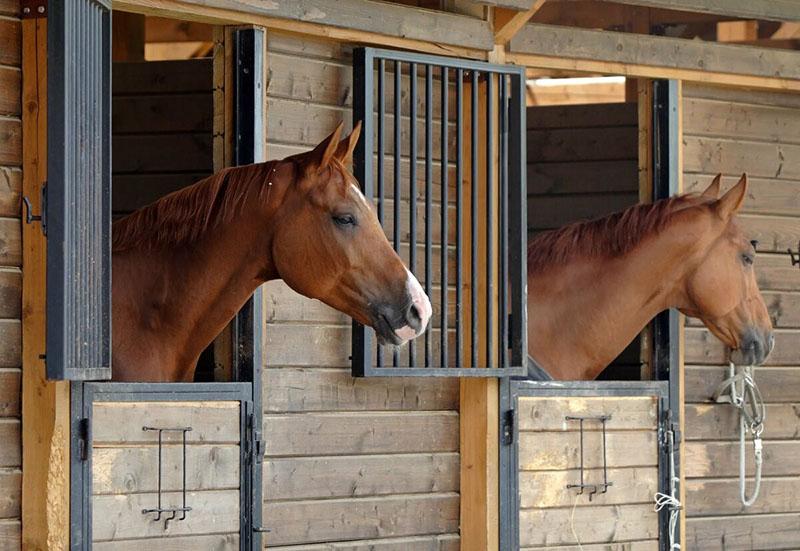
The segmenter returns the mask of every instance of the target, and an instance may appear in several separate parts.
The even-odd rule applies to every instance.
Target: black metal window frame
[[[432,108],[434,68],[440,71],[442,112],[445,118],[441,133],[441,208],[442,212],[441,277],[440,356],[432,358],[431,331],[426,332],[420,362],[416,358],[414,341],[408,344],[409,366],[398,366],[398,353],[393,354],[392,365],[383,366],[380,345],[373,363],[376,347],[373,331],[354,321],[352,335],[352,371],[354,376],[510,377],[527,374],[527,280],[526,141],[525,131],[526,99],[524,67],[373,48],[357,48],[354,52],[354,123],[361,120],[363,129],[354,157],[354,171],[365,195],[376,199],[380,223],[385,224],[384,193],[386,142],[386,103],[383,99],[387,84],[386,70],[389,63],[394,67],[394,198],[401,198],[401,125],[397,123],[402,112],[401,83],[402,68],[406,65],[416,78],[410,78],[410,124],[409,269],[415,271],[417,186],[417,116],[418,70],[424,67],[425,81],[425,156],[425,268],[424,287],[430,297],[432,289],[432,242],[431,235],[433,164]],[[456,209],[456,282],[454,367],[450,367],[448,344],[448,190],[448,115],[449,75],[454,74],[456,110]],[[464,174],[463,134],[478,134],[478,84],[482,77],[486,84],[486,150],[479,153],[476,139],[471,140],[471,182],[478,182],[478,155],[485,155],[486,179],[487,221],[477,220],[477,185],[471,186],[471,226],[464,228],[461,184]],[[489,352],[483,366],[478,365],[478,300],[470,300],[470,312],[462,312],[463,262],[462,231],[472,231],[470,289],[478,289],[477,243],[479,230],[486,234],[486,336],[486,348],[491,351],[497,339],[497,359]],[[400,250],[400,200],[394,200],[394,246]],[[463,332],[462,316],[470,315],[471,350],[462,350]],[[472,126],[465,129],[463,110],[469,101]],[[492,323],[495,291],[498,295],[498,328]],[[472,86],[470,97],[465,97],[463,82],[468,77]],[[496,179],[494,175],[495,146],[499,160]],[[495,205],[498,213],[498,224],[492,219]],[[493,109],[497,109],[497,129],[494,125]],[[499,282],[492,281],[495,268]],[[377,178],[373,181],[373,168],[377,168]],[[494,251],[495,238],[500,250]]]
[[[519,483],[519,421],[516,414],[520,397],[619,397],[652,396],[657,399],[657,428],[659,491],[669,493],[669,462],[667,432],[669,428],[669,383],[665,381],[572,381],[546,382],[511,379],[503,381],[500,396],[500,471],[500,549],[511,551],[519,549],[519,518],[520,506]],[[659,550],[669,551],[669,511],[665,508],[659,512]],[[549,527],[541,527],[544,532]]]

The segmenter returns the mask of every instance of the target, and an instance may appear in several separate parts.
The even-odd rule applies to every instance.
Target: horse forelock
[[[234,218],[242,209],[249,199],[262,197],[267,186],[267,180],[277,162],[271,162],[224,169],[194,184],[169,194],[115,222],[112,228],[112,251],[116,252],[136,248],[154,248],[179,245],[199,239],[208,231]]]
[[[687,208],[707,203],[709,200],[697,194],[688,194],[669,198],[652,203],[635,205],[625,210],[597,219],[573,223],[562,228],[543,232],[528,242],[528,274],[538,273],[550,267],[563,265],[577,257],[602,258],[614,258],[628,253],[648,237],[662,231],[677,213]]]

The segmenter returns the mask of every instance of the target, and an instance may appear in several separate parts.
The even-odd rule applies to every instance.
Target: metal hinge
[[[34,214],[31,202],[28,196],[23,196],[22,199],[23,205],[25,209],[25,220],[27,224],[31,224],[37,221],[41,223],[42,232],[46,237],[47,233],[46,217],[47,197],[47,182],[43,183],[41,190],[40,214],[36,215]]]
[[[79,421],[78,430],[78,453],[81,461],[85,461],[88,460],[91,435],[90,420],[87,418],[83,418]]]
[[[48,11],[48,0],[21,0],[21,19],[38,18],[46,18]]]
[[[263,456],[263,442],[261,436],[261,432],[255,429],[255,413],[249,413],[247,417],[247,425],[246,452],[248,458],[251,463],[260,463]]]
[[[505,411],[503,415],[501,440],[503,445],[511,445],[514,441],[514,409],[510,409]]]

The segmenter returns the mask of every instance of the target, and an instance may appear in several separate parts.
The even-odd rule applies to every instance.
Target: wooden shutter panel
[[[110,87],[111,17],[110,2],[97,0],[62,0],[49,3],[48,27],[48,174],[46,210],[47,236],[47,313],[46,362],[48,379],[88,380],[109,379],[111,375],[111,230]]]

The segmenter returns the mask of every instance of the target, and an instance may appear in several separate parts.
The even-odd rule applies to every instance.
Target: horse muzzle
[[[427,328],[432,315],[432,307],[429,299],[423,290],[419,282],[411,272],[407,272],[408,276],[404,298],[401,302],[402,306],[398,308],[386,305],[379,308],[376,313],[376,321],[373,326],[380,339],[385,343],[396,345],[400,345],[421,335]]]
[[[771,331],[766,332],[762,332],[756,329],[750,329],[742,336],[739,348],[732,351],[731,360],[738,365],[760,365],[764,363],[773,349],[775,344],[774,336]]]

